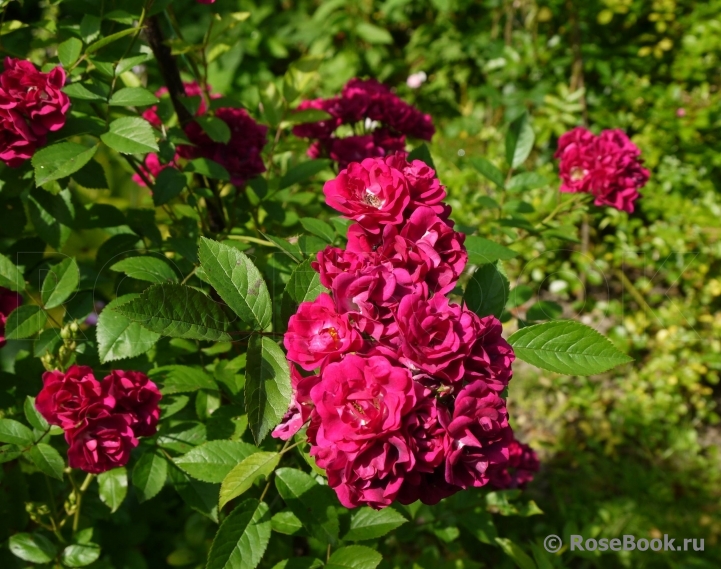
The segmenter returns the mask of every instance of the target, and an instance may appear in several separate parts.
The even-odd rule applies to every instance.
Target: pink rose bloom
[[[539,461],[535,452],[529,445],[521,443],[514,439],[509,448],[509,461],[508,468],[496,474],[491,480],[491,484],[495,487],[501,489],[506,489],[525,488],[533,479],[535,473],[539,471],[540,467]]]
[[[111,411],[115,405],[115,400],[113,396],[103,392],[101,385],[95,378],[90,367],[73,365],[64,373],[60,371],[50,371],[43,374],[43,386],[36,399],[35,404],[38,411],[50,424],[60,426],[64,429],[72,429],[82,422],[86,416],[97,414],[102,411]]]
[[[364,443],[356,453],[347,453],[335,449],[318,447],[315,456],[317,464],[326,470],[329,486],[335,490],[341,504],[349,509],[364,505],[377,509],[388,507],[397,497],[409,472],[414,468],[414,458],[404,438],[395,432],[386,436]]]
[[[555,157],[560,160],[560,173],[562,181],[560,191],[574,193],[581,192],[594,194],[596,206],[607,205],[629,213],[634,212],[634,202],[640,195],[638,190],[646,184],[649,178],[649,171],[643,168],[639,150],[622,130],[605,130],[597,137],[587,130],[579,127],[561,136]]]
[[[361,269],[370,263],[366,255],[359,255],[350,251],[329,246],[317,253],[317,260],[311,263],[312,268],[320,274],[320,282],[327,288],[331,288],[336,277],[341,274],[353,274]]]
[[[430,166],[419,160],[408,161],[405,156],[396,153],[393,164],[395,168],[402,170],[407,180],[411,199],[409,207],[413,209],[421,207],[431,207],[436,214],[446,219],[450,211],[450,207],[442,203],[447,195],[445,188],[440,182],[435,171]]]
[[[105,412],[85,418],[79,426],[66,431],[65,437],[70,447],[68,453],[68,463],[71,468],[78,468],[89,473],[100,473],[126,465],[129,461],[132,449],[139,445],[131,427],[134,419],[128,414],[112,414]]]
[[[380,233],[382,225],[399,224],[403,221],[403,212],[408,205],[410,198],[409,191],[405,177],[402,172],[390,165],[391,158],[368,158],[359,163],[352,163],[334,179],[325,183],[324,190],[327,204],[351,219],[355,220],[371,233]]]
[[[109,376],[105,377],[102,383],[103,392],[115,400],[114,412],[129,415],[133,420],[131,427],[136,437],[145,436],[151,436],[156,433],[160,412],[158,404],[162,396],[155,383],[150,380],[144,373],[135,371],[112,370]]]
[[[683,108],[678,108],[676,112],[676,116],[680,118],[682,118],[686,116],[687,114],[686,110]]]
[[[284,339],[288,359],[296,363],[306,371],[311,371],[316,368],[337,360],[345,353],[357,351],[363,346],[363,340],[358,331],[351,327],[347,314],[340,315],[336,312],[334,303],[330,296],[323,292],[315,301],[301,303],[295,315],[291,316]]]
[[[357,355],[349,354],[339,362],[329,364],[323,371],[320,382],[311,389],[311,397],[320,420],[320,425],[315,436],[315,443],[319,448],[334,447],[343,452],[358,452],[364,441],[374,440],[400,429],[403,417],[414,407],[416,400],[413,381],[408,369],[393,365],[386,357],[376,356],[365,358]]]
[[[244,109],[228,108],[223,108],[216,111],[215,116],[225,122],[231,130],[231,138],[227,144],[216,143],[204,132],[198,123],[192,122],[185,127],[186,134],[195,146],[180,145],[176,148],[179,156],[190,160],[201,157],[211,159],[225,167],[231,177],[230,182],[237,187],[241,187],[249,180],[264,172],[265,168],[261,155],[262,150],[266,143],[267,127],[256,122]]]
[[[492,390],[497,393],[501,393],[507,386],[512,376],[512,364],[515,360],[515,355],[511,346],[502,336],[502,323],[492,315],[482,318],[467,310],[473,321],[475,341],[469,354],[464,364],[467,379],[471,381],[482,380]]]
[[[374,252],[382,259],[389,261],[396,267],[404,269],[409,273],[413,282],[427,282],[430,291],[444,294],[453,289],[466,264],[468,256],[464,245],[465,235],[454,231],[448,222],[438,217],[430,207],[421,207],[414,211],[399,233],[397,226],[387,225],[380,236],[367,232],[359,225],[352,225],[348,232],[348,250],[360,254]]]
[[[427,79],[427,74],[422,71],[409,75],[407,79],[406,83],[408,87],[414,89],[418,89]]]
[[[37,149],[45,144],[47,133],[59,130],[65,125],[66,117],[70,107],[69,97],[61,91],[65,83],[66,76],[62,67],[57,67],[48,73],[41,73],[31,62],[6,57],[4,63],[5,70],[0,74],[0,159],[11,167],[19,166],[33,155]]]
[[[311,389],[320,381],[320,376],[314,375],[308,377],[304,377],[300,374],[295,366],[290,365],[291,375],[292,399],[288,410],[279,424],[272,432],[272,436],[284,440],[288,440],[297,433],[310,418],[314,408],[312,400],[310,396]]]
[[[402,299],[410,294],[428,296],[428,288],[425,282],[414,282],[406,269],[394,268],[391,263],[386,262],[379,264],[368,264],[355,273],[345,273],[337,276],[333,282],[332,292],[339,314],[351,313],[358,328],[378,340],[388,340],[398,332],[394,316],[395,311]]]
[[[484,382],[478,381],[465,386],[457,395],[452,419],[446,427],[450,441],[446,463],[446,480],[450,483],[464,488],[485,486],[494,475],[507,467],[509,458],[509,447],[513,440],[513,434],[508,422],[508,416],[504,400],[489,389]]]
[[[463,379],[465,372],[463,364],[475,340],[475,331],[471,315],[455,304],[451,304],[444,295],[436,295],[429,300],[421,295],[409,295],[400,300],[396,319],[399,331],[401,356],[400,361],[412,370],[424,372],[445,382],[453,383]]]
[[[22,304],[22,296],[18,293],[3,287],[0,287],[0,348],[6,345],[5,330],[6,321],[9,315]]]

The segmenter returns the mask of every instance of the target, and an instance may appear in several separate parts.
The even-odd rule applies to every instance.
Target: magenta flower
[[[320,381],[320,376],[316,375],[305,377],[300,374],[295,366],[291,364],[291,385],[293,393],[290,406],[280,423],[272,432],[272,436],[283,440],[287,440],[296,434],[311,417],[314,408],[312,400],[310,396],[311,389]]]
[[[135,436],[132,429],[133,419],[130,415],[115,413],[111,414],[107,411],[94,416],[87,417],[75,428],[66,431],[65,436],[66,440],[70,446],[68,453],[68,463],[71,468],[77,468],[90,473],[101,473],[127,464],[130,458],[130,453],[138,444],[138,440]]]
[[[151,436],[155,434],[160,412],[158,404],[162,397],[155,383],[150,380],[144,373],[135,371],[112,370],[110,375],[106,376],[101,384],[104,392],[115,400],[114,412],[125,413],[132,417],[131,427],[136,436]]]

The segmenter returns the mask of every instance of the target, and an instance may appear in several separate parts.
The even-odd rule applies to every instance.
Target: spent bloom
[[[639,149],[622,130],[605,130],[598,137],[584,128],[578,127],[561,136],[555,157],[560,160],[561,192],[578,193],[591,193],[595,199],[594,204],[600,206],[607,205],[629,213],[634,212],[635,202],[640,196],[639,190],[647,183],[650,175],[648,170],[643,168]]]
[[[42,73],[29,61],[5,57],[4,69],[0,75],[0,159],[11,167],[17,167],[33,156],[37,149],[45,145],[48,133],[57,131],[65,125],[66,117],[70,107],[69,97],[62,91],[66,78],[65,71],[59,66],[48,73]]]
[[[403,153],[353,161],[323,188],[327,203],[353,222],[348,229],[348,248],[325,247],[311,265],[328,291],[312,301],[302,303],[290,321],[284,341],[291,367],[292,399],[288,410],[273,435],[286,441],[305,426],[311,455],[327,475],[329,484],[345,507],[369,506],[378,509],[389,506],[393,501],[435,503],[463,488],[505,484],[522,486],[532,477],[533,463],[525,447],[515,447],[503,393],[512,375],[513,350],[501,335],[502,325],[494,316],[481,317],[448,299],[468,260],[463,234],[455,231],[444,200],[446,194],[433,169],[419,161],[409,162]],[[379,103],[388,91],[383,85],[351,83],[345,91],[347,115],[383,120],[384,107]],[[333,126],[314,124],[319,131]],[[312,374],[304,377],[296,366]]]
[[[156,385],[142,372],[114,370],[99,383],[90,367],[73,365],[65,372],[56,370],[47,372],[43,375],[43,387],[35,400],[36,410],[52,425],[57,425],[64,429],[69,448],[68,455],[70,466],[92,473],[98,473],[124,465],[128,462],[131,450],[139,444],[138,437],[155,435],[160,413],[158,405],[161,395]]]

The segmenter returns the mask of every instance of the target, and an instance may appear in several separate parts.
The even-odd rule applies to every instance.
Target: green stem
[[[653,310],[642,295],[635,286],[628,278],[621,269],[616,269],[614,272],[626,289],[641,307],[646,311],[653,314]]]
[[[86,491],[94,478],[95,474],[88,474],[79,489],[76,490],[76,499],[75,510],[73,520],[73,524],[72,528],[74,533],[78,531],[83,496]]]

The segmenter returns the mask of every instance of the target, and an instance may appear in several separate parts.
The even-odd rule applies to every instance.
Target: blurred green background
[[[583,568],[721,567],[721,430],[719,426],[721,325],[721,1],[657,0],[550,1],[520,0],[262,0],[217,0],[216,10],[248,11],[250,17],[225,35],[213,54],[208,81],[218,92],[239,96],[250,109],[258,108],[257,83],[282,75],[292,61],[307,53],[325,57],[313,96],[332,96],[352,77],[374,77],[395,87],[400,95],[432,115],[438,130],[430,148],[442,181],[448,186],[454,217],[461,228],[512,246],[523,254],[505,265],[512,285],[518,287],[513,315],[525,319],[526,309],[539,299],[560,303],[565,317],[578,318],[607,334],[637,361],[605,375],[583,378],[559,376],[527,366],[517,365],[509,396],[513,427],[539,451],[543,468],[528,490],[545,515],[496,519],[500,534],[524,545],[551,534],[614,538],[627,534],[645,537],[705,538],[705,551],[680,553],[563,553],[564,566]],[[652,176],[633,216],[598,207],[559,215],[557,232],[530,240],[517,223],[499,224],[504,219],[541,222],[558,204],[556,165],[552,159],[558,135],[585,122],[594,130],[623,128],[641,149]],[[385,545],[386,567],[442,568],[513,567],[510,558],[501,558],[469,528],[450,518],[435,526],[428,518],[424,541],[404,542],[400,529]],[[546,176],[541,187],[504,196],[468,165],[468,159],[479,155],[501,164],[506,123],[526,108],[530,112],[537,143],[527,168]],[[100,193],[101,201],[135,207],[153,203],[131,180],[126,166],[107,163],[111,189]],[[172,3],[187,42],[200,39],[212,18],[208,8],[187,0]],[[10,6],[16,19],[50,22],[54,2],[27,2]],[[426,78],[418,88],[408,86],[407,77],[422,72]],[[165,523],[163,535],[176,529],[172,520],[153,519],[152,528]],[[76,252],[93,249],[91,231],[86,233]],[[33,41],[38,54],[48,48],[41,31]],[[13,44],[16,33],[3,41],[3,50],[13,55]],[[0,518],[10,511],[7,498],[0,505]],[[139,81],[155,85],[140,69]],[[518,206],[520,196],[531,208]]]

